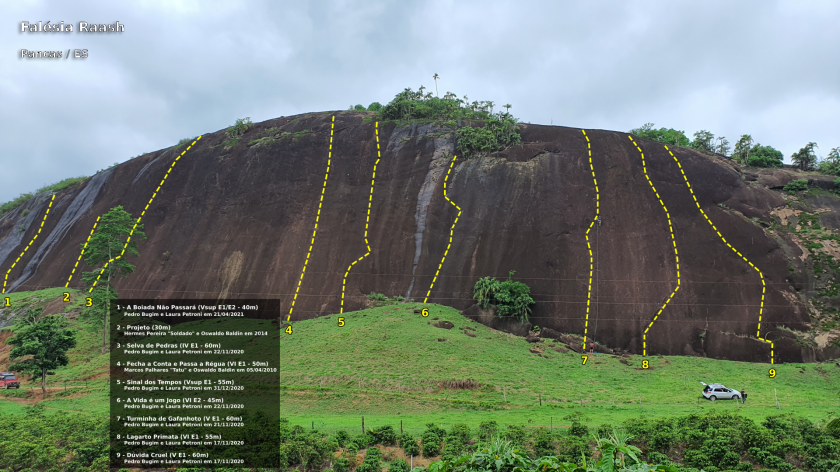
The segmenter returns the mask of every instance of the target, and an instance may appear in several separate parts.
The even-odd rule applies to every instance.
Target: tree
[[[818,146],[813,142],[809,142],[806,146],[802,148],[796,153],[792,154],[791,159],[794,165],[798,167],[802,170],[813,170],[816,165],[816,156],[813,149]]]
[[[440,95],[438,93],[437,80],[439,79],[439,75],[436,73],[434,73],[433,78],[435,82],[436,90],[436,97]]]
[[[770,146],[764,146],[760,144],[756,144],[753,148],[749,150],[749,157],[747,163],[747,165],[754,167],[760,167],[781,168],[783,165],[783,155],[781,152]]]
[[[112,279],[119,275],[126,277],[134,271],[134,266],[123,257],[127,254],[138,256],[136,240],[141,239],[146,239],[143,229],[143,225],[136,222],[130,213],[126,212],[122,206],[117,206],[102,217],[96,233],[91,237],[83,257],[88,266],[98,269],[83,273],[82,278],[86,286],[92,287],[91,297],[94,303],[85,313],[97,318],[101,317],[103,324],[103,339],[102,352],[107,352],[107,330],[111,301],[117,299],[118,295],[112,286]]]
[[[693,134],[694,138],[690,145],[693,148],[702,151],[709,152],[713,152],[713,145],[714,135],[710,132],[706,130],[701,130]]]
[[[836,147],[831,150],[828,155],[825,159],[821,161],[818,167],[819,171],[823,173],[836,176],[840,175],[840,147]]]
[[[509,111],[512,106],[511,104],[506,104],[502,107],[506,108],[508,115],[509,113]]]
[[[31,374],[33,379],[41,378],[42,395],[46,396],[46,376],[54,374],[54,370],[60,367],[68,365],[69,361],[66,352],[76,346],[75,330],[66,329],[67,322],[62,315],[50,315],[42,317],[40,321],[27,323],[15,330],[15,335],[6,341],[13,346],[10,352],[10,361],[27,356],[33,357],[9,365],[10,370]]]
[[[729,142],[726,138],[721,136],[717,138],[718,144],[716,148],[715,147],[715,152],[722,155],[727,156],[730,149]]]
[[[685,147],[691,143],[683,131],[667,128],[654,129],[654,123],[646,123],[640,127],[629,131],[630,133],[640,137],[649,139],[665,143]]]
[[[751,136],[752,135],[744,134],[739,139],[736,144],[733,152],[733,156],[737,156],[738,159],[741,163],[746,164],[748,163],[750,149],[754,142]]]

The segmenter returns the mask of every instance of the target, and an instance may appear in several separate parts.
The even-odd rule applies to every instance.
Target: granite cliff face
[[[305,264],[306,268],[291,317],[292,321],[340,312],[344,286],[344,311],[363,308],[370,292],[423,300],[437,274],[428,301],[466,309],[472,305],[472,285],[482,276],[506,277],[509,270],[531,287],[534,300],[533,323],[565,333],[594,335],[600,344],[641,354],[644,331],[678,284],[674,242],[679,250],[679,288],[647,333],[647,354],[696,355],[761,362],[770,360],[770,344],[755,338],[761,309],[761,337],[774,341],[775,362],[813,360],[837,354],[830,343],[810,347],[792,331],[809,331],[816,279],[806,248],[785,230],[799,215],[781,225],[779,213],[791,207],[784,194],[771,189],[799,177],[789,170],[745,172],[728,160],[680,148],[672,149],[676,160],[661,143],[634,138],[645,158],[625,133],[522,124],[522,144],[487,157],[452,161],[454,146],[452,131],[434,124],[375,123],[367,113],[337,112],[285,117],[256,124],[233,146],[223,131],[204,135],[176,164],[142,219],[148,239],[140,243],[135,273],[116,284],[122,298],[280,298],[286,318]],[[181,149],[170,148],[141,156],[58,193],[40,236],[9,273],[7,291],[65,285],[96,218],[118,204],[138,217]],[[0,220],[0,269],[6,273],[39,228],[49,197],[42,194]],[[820,214],[827,228],[837,227],[837,197],[822,194],[819,201],[795,203],[829,209]],[[728,247],[698,209],[680,171],[681,166],[705,214],[741,257]],[[587,246],[587,232],[596,214],[596,197],[602,222],[588,231],[592,260]],[[596,270],[588,298],[590,261]],[[82,287],[78,270],[69,286]],[[309,251],[317,214],[317,234]],[[762,308],[762,275],[766,286]]]

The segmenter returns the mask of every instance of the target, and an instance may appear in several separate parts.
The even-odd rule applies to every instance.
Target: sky
[[[648,122],[693,133],[704,128],[733,142],[747,132],[758,142],[779,149],[787,158],[810,141],[818,143],[817,155],[825,157],[840,141],[840,2],[831,0],[655,1],[626,0],[578,1],[300,1],[147,1],[20,1],[0,3],[0,203],[68,177],[86,175],[141,154],[171,146],[182,139],[220,130],[247,116],[255,122],[312,111],[345,110],[352,104],[386,103],[406,87],[434,89],[433,73],[439,74],[438,91],[511,105],[511,113],[523,122],[626,131]],[[61,23],[122,23],[124,33],[21,33],[22,21]],[[21,59],[21,49],[45,51],[89,50],[87,59]]]

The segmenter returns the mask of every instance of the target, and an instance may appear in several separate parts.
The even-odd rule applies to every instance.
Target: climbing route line
[[[335,120],[335,116],[332,116],[331,125],[329,146],[327,167],[318,207],[314,228],[303,268],[294,294],[289,313],[287,317],[287,321],[290,321],[295,304],[306,270],[311,254],[317,232],[319,220],[330,169],[331,161],[331,154],[333,143],[333,137]]]
[[[5,294],[9,275],[16,265],[35,241],[42,230],[45,222],[50,212],[50,210],[55,198],[54,194],[51,199],[41,224],[33,238],[17,258],[10,268],[6,273],[4,278],[3,285],[2,293]]]
[[[381,158],[380,146],[378,132],[378,121],[375,124],[377,155],[377,159],[374,163],[370,191],[369,200],[367,206],[367,212],[364,235],[364,239],[367,250],[367,252],[359,258],[351,263],[344,275],[342,284],[341,303],[340,313],[343,313],[345,294],[346,281],[350,271],[355,264],[361,261],[371,253],[371,249],[367,238],[368,234],[370,214],[377,166]]]
[[[583,341],[583,347],[585,350],[588,333],[588,329],[591,300],[594,265],[593,254],[590,241],[588,236],[591,230],[596,223],[599,217],[599,193],[597,181],[592,160],[591,142],[588,136],[586,135],[585,130],[581,130],[586,139],[588,152],[589,164],[592,175],[596,193],[596,214],[589,226],[585,234],[589,256],[589,273],[587,297],[586,309],[585,330]]]
[[[702,215],[716,233],[721,239],[733,252],[747,263],[759,274],[762,285],[762,291],[759,314],[756,337],[762,341],[770,344],[771,350],[770,352],[771,364],[774,364],[774,343],[770,340],[761,337],[761,326],[766,289],[766,283],[762,273],[759,269],[734,247],[729,243],[716,227],[706,213],[702,209],[679,161],[667,145],[664,145],[665,148],[674,159],[679,167],[682,176],[691,194],[695,204]]]
[[[79,257],[76,262],[68,279],[65,285],[65,288],[68,287],[77,268],[84,254],[90,239],[94,233],[99,221],[101,217],[100,215],[96,220],[90,233],[83,247]]]
[[[461,214],[461,209],[451,200],[448,198],[447,191],[448,178],[454,165],[457,156],[453,156],[453,160],[451,162],[444,181],[444,196],[446,200],[458,210],[458,213],[449,232],[449,240],[445,251],[426,296],[423,303],[426,303],[429,297],[450,248],[452,243],[454,229]]]
[[[677,279],[677,285],[651,321],[643,333],[643,356],[646,356],[646,337],[648,332],[679,289],[681,284],[679,257],[672,224],[668,210],[658,192],[649,177],[646,167],[645,157],[643,152],[637,143],[633,140],[632,136],[627,136],[640,153],[642,160],[644,174],[656,197],[660,203],[666,215],[675,256]]]
[[[134,232],[159,191],[166,181],[169,175],[180,158],[200,140],[202,136],[198,136],[180,155],[176,157],[169,168],[139,217],[137,219],[132,228],[120,254],[106,262],[88,292],[92,292],[104,272],[111,263],[120,259],[125,253],[132,237]]]

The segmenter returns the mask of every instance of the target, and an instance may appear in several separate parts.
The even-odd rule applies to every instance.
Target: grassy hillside
[[[282,384],[287,386],[281,393],[281,415],[289,417],[292,423],[323,428],[360,427],[363,414],[368,424],[400,424],[419,431],[427,422],[476,424],[491,419],[510,424],[548,425],[576,410],[585,414],[594,423],[619,421],[641,415],[660,416],[717,410],[740,411],[744,416],[757,419],[776,413],[774,388],[783,413],[794,413],[817,421],[840,407],[840,370],[833,364],[776,364],[777,377],[769,378],[769,365],[686,357],[649,357],[650,369],[642,370],[642,356],[624,358],[598,354],[583,366],[580,354],[554,351],[560,345],[548,339],[542,356],[529,352],[531,345],[522,338],[495,331],[467,319],[454,309],[431,304],[428,319],[414,312],[425,305],[406,303],[344,314],[345,326],[339,328],[337,315],[294,323],[294,334],[281,336]],[[702,387],[699,382],[720,382],[732,388],[748,390],[747,405],[729,401],[698,400]],[[477,382],[478,388],[463,390],[445,388],[445,380],[454,385],[470,380]],[[454,323],[452,330],[434,327],[435,320]],[[464,334],[464,327],[473,328],[475,337]]]

